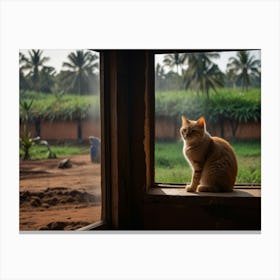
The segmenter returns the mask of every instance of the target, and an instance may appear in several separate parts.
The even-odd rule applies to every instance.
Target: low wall
[[[50,141],[74,141],[78,140],[78,125],[77,121],[56,121],[52,122],[41,122],[40,127],[40,135],[42,139]],[[176,121],[169,119],[161,119],[156,121],[155,128],[155,133],[156,139],[176,139],[180,138],[179,132],[180,124]],[[249,122],[247,123],[240,123],[235,134],[235,138],[240,139],[261,139],[261,123]],[[89,136],[101,137],[101,128],[99,120],[85,120],[81,122],[82,132],[82,140],[88,140]],[[221,137],[221,126],[218,124],[208,124],[207,129],[211,135]],[[229,123],[225,121],[224,126],[224,138],[227,139],[233,138],[231,127]],[[37,136],[35,126],[33,123],[30,127],[33,137]],[[23,125],[19,126],[22,134]]]
[[[261,138],[261,122],[256,123],[256,122],[241,123],[239,124],[234,137],[233,135],[230,123],[226,121],[224,123],[224,138],[227,139],[235,138],[240,140],[259,139]],[[180,138],[179,131],[181,124],[171,119],[158,119],[155,124],[155,133],[156,139],[176,139]],[[222,129],[220,124],[206,124],[208,132],[213,136],[222,137],[221,133]]]
[[[51,122],[43,121],[40,124],[40,137],[45,140],[52,141],[78,141],[78,121],[59,121],[61,120]],[[96,120],[85,120],[81,122],[82,140],[88,140],[89,136],[101,137],[101,132],[100,121]],[[30,127],[33,137],[37,136],[37,135],[34,123]],[[23,125],[20,125],[20,134],[23,130]]]

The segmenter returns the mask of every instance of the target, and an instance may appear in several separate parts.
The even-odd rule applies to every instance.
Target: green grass
[[[212,99],[221,96],[225,98],[226,99],[230,99],[236,97],[237,97],[243,100],[246,100],[260,103],[261,101],[261,89],[259,88],[249,88],[247,92],[241,92],[240,88],[233,89],[235,88],[219,88],[221,89],[217,89],[217,93],[210,89],[210,99]],[[206,95],[204,93],[192,91],[190,90],[181,90],[179,91],[156,91],[155,96],[156,94],[156,99],[160,101],[162,99],[170,100],[175,99],[195,99],[206,98]]]
[[[89,154],[90,147],[85,145],[76,146],[68,145],[70,146],[64,145],[65,146],[59,145],[60,146],[52,145],[51,146],[51,151],[55,153],[57,157],[62,157],[79,154]],[[31,159],[47,159],[47,148],[44,146],[39,145],[35,145],[30,148],[30,153]],[[20,149],[20,156],[21,158],[23,153]]]
[[[155,147],[155,182],[162,183],[181,183],[185,184],[191,181],[191,170],[182,153],[182,149],[183,145],[182,141],[170,142],[161,142],[157,141]],[[261,183],[261,147],[259,141],[253,141],[249,142],[241,141],[235,141],[231,143],[237,156],[238,162],[238,174],[236,183]],[[60,146],[54,145],[50,147],[54,153],[59,157],[63,157],[78,154],[89,154],[89,147],[86,145],[75,146],[69,145]],[[47,148],[39,145],[34,145],[30,150],[31,159],[47,159]],[[22,156],[22,151],[20,151],[20,155]]]
[[[181,183],[185,184],[191,181],[191,170],[182,153],[183,144],[181,140],[176,142],[156,142],[155,149],[155,182],[162,183]],[[238,162],[238,173],[236,183],[261,183],[261,149],[259,141],[244,142],[240,141],[235,141],[231,143],[235,151]]]

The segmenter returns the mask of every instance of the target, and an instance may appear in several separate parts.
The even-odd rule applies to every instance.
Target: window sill
[[[98,222],[93,223],[81,228],[80,228],[75,231],[80,231],[82,232],[94,230],[103,230],[107,229],[107,227],[106,223],[102,221],[98,221]]]
[[[145,218],[144,225],[145,229],[156,230],[259,230],[261,229],[261,187],[244,185],[235,186],[234,191],[229,193],[214,193],[198,192],[194,193],[186,192],[183,185],[169,185],[157,184],[157,187],[150,188],[146,194],[144,200]]]
[[[185,187],[184,185],[166,184],[158,184],[154,187],[149,189],[148,193],[146,194],[151,195],[162,196],[167,195],[165,196],[188,197],[242,197],[261,197],[261,186],[257,185],[236,185],[233,192],[225,193],[218,193],[196,192],[186,192]]]

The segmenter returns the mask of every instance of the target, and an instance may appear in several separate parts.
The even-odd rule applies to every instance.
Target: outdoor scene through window
[[[20,216],[20,230],[74,230],[101,220],[101,167],[100,152],[101,138],[100,118],[99,53],[88,50],[47,50],[25,49],[19,51],[20,96],[19,94],[20,126],[19,138],[20,142]]]
[[[192,172],[182,153],[183,144],[179,131],[182,122],[181,118],[182,114],[191,120],[197,120],[202,116],[206,119],[206,130],[213,136],[217,136],[226,139],[234,149],[238,163],[238,171],[236,184],[250,183],[261,184],[261,52],[257,50],[250,50],[246,51],[228,51],[180,53],[155,54],[155,183],[175,183],[183,184],[190,183]]]

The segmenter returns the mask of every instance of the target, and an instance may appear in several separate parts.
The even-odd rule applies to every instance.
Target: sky
[[[62,68],[62,63],[66,61],[67,61],[67,57],[70,52],[74,52],[76,50],[72,49],[66,49],[62,50],[52,49],[45,49],[47,50],[43,50],[43,55],[47,57],[51,57],[48,63],[46,63],[47,66],[51,66],[55,68],[57,72],[60,72]],[[220,59],[214,60],[213,61],[218,64],[218,65],[223,72],[227,71],[226,70],[226,66],[228,62],[228,59],[233,56],[237,56],[235,51],[233,52],[220,52],[220,56],[221,55]],[[251,51],[254,56],[258,59],[260,59],[260,51]],[[162,61],[164,55],[156,55],[156,63]],[[27,56],[28,56],[28,50],[23,50],[22,48],[21,52]]]
[[[212,59],[212,61],[216,63],[219,67],[221,70],[221,71],[226,72],[227,64],[229,60],[230,57],[236,57],[236,51],[228,51],[226,52],[219,52],[220,54],[220,58],[218,59]],[[261,52],[259,51],[251,51],[252,55],[254,55],[256,59],[261,59]],[[159,62],[161,63],[163,59],[164,55],[156,55],[155,62],[155,63]]]
[[[67,57],[69,54],[70,53],[75,51],[75,49],[66,49],[62,50],[54,49],[44,49],[43,52],[43,56],[51,58],[50,59],[46,64],[47,66],[51,66],[55,68],[56,70],[56,72],[60,72],[62,67],[63,62],[68,62]],[[26,49],[21,49],[20,52],[21,52],[28,57],[28,50]]]

